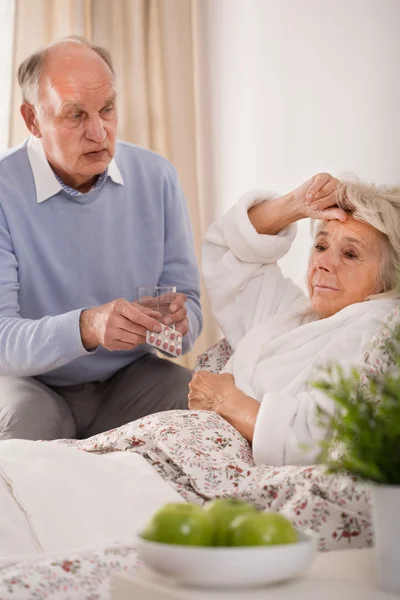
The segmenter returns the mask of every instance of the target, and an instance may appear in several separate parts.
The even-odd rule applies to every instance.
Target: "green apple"
[[[298,539],[297,532],[289,520],[281,514],[272,512],[258,512],[256,513],[239,516],[232,522],[230,530],[230,545],[235,546],[251,546],[274,545],[297,543]]]
[[[230,526],[233,520],[240,515],[252,513],[255,513],[256,509],[253,505],[250,504],[237,499],[216,499],[209,502],[204,505],[204,510],[212,520],[214,525],[214,546],[228,546],[229,545]]]
[[[153,517],[140,535],[145,540],[162,543],[195,546],[207,546],[212,545],[213,533],[213,526],[212,521],[206,513],[199,506],[188,503],[169,503],[160,509]]]

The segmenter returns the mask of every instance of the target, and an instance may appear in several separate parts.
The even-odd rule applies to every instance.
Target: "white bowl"
[[[158,543],[148,541],[138,538],[137,547],[139,558],[149,567],[159,574],[174,579],[182,584],[204,587],[222,587],[253,586],[275,583],[296,577],[306,570],[312,563],[315,557],[317,549],[317,538],[298,531],[299,542],[292,544],[269,546],[237,547],[200,547]]]

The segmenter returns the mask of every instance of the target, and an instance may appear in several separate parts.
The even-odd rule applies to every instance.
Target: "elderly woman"
[[[256,191],[247,194],[220,220],[213,224],[207,232],[203,260],[203,273],[215,317],[234,352],[221,375],[200,371],[190,383],[189,408],[215,411],[234,426],[252,444],[255,464],[281,465],[290,464],[298,465],[311,464],[317,460],[320,440],[326,436],[318,421],[317,407],[334,410],[332,401],[310,385],[319,367],[334,361],[344,365],[360,363],[367,344],[386,314],[399,303],[396,287],[400,250],[400,193],[398,189],[380,191],[374,187],[342,183],[328,174],[319,174],[286,196],[276,198],[273,194]],[[296,235],[295,221],[309,217],[317,220],[307,274],[308,298],[293,282],[282,275],[277,263],[288,251]]]

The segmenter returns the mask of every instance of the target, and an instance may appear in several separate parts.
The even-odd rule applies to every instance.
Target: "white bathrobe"
[[[398,299],[383,298],[350,305],[331,317],[320,320],[311,307],[309,299],[291,280],[284,277],[277,263],[288,251],[296,235],[296,226],[292,225],[275,235],[258,234],[249,220],[247,211],[258,200],[270,199],[276,196],[269,192],[256,190],[243,196],[235,207],[209,228],[203,250],[203,275],[214,315],[228,341],[235,351],[224,371],[232,374],[238,388],[261,403],[254,431],[253,450],[255,463],[271,465],[302,465],[316,463],[320,450],[319,441],[327,435],[318,422],[317,405],[333,412],[335,403],[309,383],[318,377],[318,368],[337,361],[344,366],[360,364],[367,344],[386,315],[399,303]]]

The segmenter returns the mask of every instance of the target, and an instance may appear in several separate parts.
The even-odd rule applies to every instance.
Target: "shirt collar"
[[[51,167],[46,158],[42,144],[39,138],[31,136],[28,141],[27,146],[28,158],[32,169],[36,190],[37,202],[40,203],[50,198],[60,192],[63,188],[57,179]],[[111,178],[113,182],[120,185],[124,185],[123,178],[114,158],[108,166],[107,177]]]

